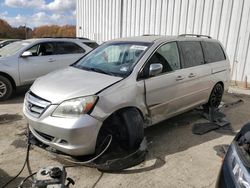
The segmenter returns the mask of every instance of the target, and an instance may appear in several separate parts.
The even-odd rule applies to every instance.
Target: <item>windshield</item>
[[[127,76],[128,75],[132,72],[134,66],[143,54],[148,48],[151,43],[137,42],[113,42],[115,43],[110,43],[104,44],[97,48],[91,52],[78,62],[72,66],[82,69],[101,73],[123,77]]]
[[[14,42],[0,49],[0,57],[5,57],[13,55],[21,49],[26,46],[30,44],[30,42],[25,42],[21,41],[19,42]]]

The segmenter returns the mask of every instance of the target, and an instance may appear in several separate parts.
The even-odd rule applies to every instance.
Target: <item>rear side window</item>
[[[206,63],[211,63],[224,60],[226,59],[224,52],[222,48],[219,43],[215,42],[202,42],[202,46],[204,50],[205,59]]]
[[[99,45],[95,42],[84,42],[82,43],[88,46],[93,49],[97,48]]]
[[[85,50],[81,48],[81,47],[74,43],[70,42],[57,42],[56,54],[69,54],[84,53],[85,51]]]
[[[183,60],[183,64],[184,68],[186,68],[200,65],[204,64],[203,52],[201,46],[200,42],[194,41],[183,41],[178,43],[181,49]]]

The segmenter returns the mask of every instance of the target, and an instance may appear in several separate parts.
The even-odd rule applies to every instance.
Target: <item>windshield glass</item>
[[[134,66],[140,58],[148,48],[151,43],[137,42],[113,42],[115,43],[110,43],[104,44],[97,48],[91,52],[78,62],[72,66],[82,69],[101,73],[106,74],[117,76],[124,77],[128,75],[132,72]]]
[[[0,49],[0,57],[5,57],[10,56],[14,54],[24,47],[30,44],[30,42],[25,42],[19,41],[21,42],[14,42]]]

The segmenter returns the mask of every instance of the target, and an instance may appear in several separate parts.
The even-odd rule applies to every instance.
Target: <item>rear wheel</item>
[[[1,76],[0,77],[0,101],[6,100],[7,99],[11,96],[13,89],[13,88],[10,81],[5,77]]]
[[[112,135],[114,140],[119,143],[120,146],[126,150],[132,150],[138,148],[144,136],[143,121],[143,120],[140,113],[137,109],[133,108],[129,108],[118,112],[114,114],[104,122],[103,126],[100,131],[97,144],[101,142],[101,141],[106,138],[103,138],[110,134]]]
[[[222,100],[222,96],[223,96],[224,89],[222,85],[223,84],[217,83],[214,87],[210,95],[210,97],[208,103],[204,106],[208,108],[209,107],[218,108]]]

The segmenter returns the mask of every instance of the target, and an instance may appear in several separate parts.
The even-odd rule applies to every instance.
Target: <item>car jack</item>
[[[226,120],[225,116],[226,117],[222,112],[220,112],[219,108],[212,107],[208,107],[208,112],[205,111],[205,109],[201,115],[211,123],[213,123],[221,127],[231,124]]]
[[[213,130],[219,129],[220,128],[225,127],[230,125],[230,122],[226,120],[226,115],[219,111],[219,108],[210,107],[207,109],[203,109],[200,114],[201,114],[202,117],[207,120],[206,122],[196,123],[193,125],[192,130],[193,134],[202,135]]]

